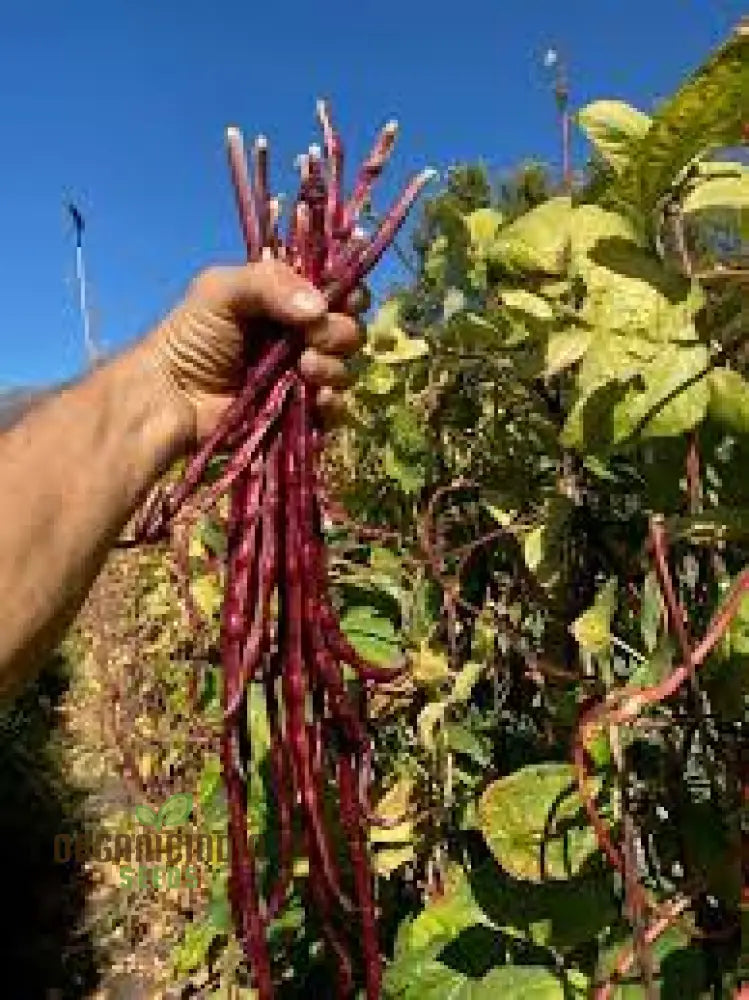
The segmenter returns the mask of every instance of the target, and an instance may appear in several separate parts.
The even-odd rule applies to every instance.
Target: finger
[[[281,261],[274,259],[235,267],[217,267],[206,270],[195,281],[192,291],[217,310],[239,321],[265,316],[284,324],[301,325],[320,320],[327,313],[327,303],[321,292]]]
[[[344,311],[351,316],[358,317],[367,311],[371,304],[371,295],[368,288],[364,285],[360,285],[349,294],[344,303]]]
[[[331,313],[318,322],[310,326],[307,335],[307,343],[321,353],[345,357],[354,354],[361,344],[363,339],[360,329],[354,319],[347,315]]]
[[[312,347],[303,352],[299,364],[300,371],[307,381],[316,386],[330,386],[334,388],[346,388],[352,384],[353,378],[342,360],[336,357],[322,353]]]
[[[328,386],[325,386],[318,391],[315,401],[324,429],[330,429],[346,422],[349,416],[349,408],[347,395],[341,391],[337,391]]]

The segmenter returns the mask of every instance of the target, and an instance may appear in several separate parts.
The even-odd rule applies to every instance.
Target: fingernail
[[[291,298],[290,303],[294,311],[303,315],[318,316],[326,309],[326,301],[322,293],[314,289],[303,289],[294,293]]]

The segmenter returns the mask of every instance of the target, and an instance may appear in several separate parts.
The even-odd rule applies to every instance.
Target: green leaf
[[[451,318],[448,325],[448,334],[460,345],[467,350],[488,350],[494,347],[500,342],[502,334],[499,328],[483,315],[470,311],[462,311]]]
[[[553,318],[553,312],[548,302],[540,296],[522,289],[509,289],[501,293],[501,300],[505,309],[515,313],[525,319],[538,322],[550,322]]]
[[[392,406],[389,412],[389,421],[392,443],[401,456],[411,456],[422,455],[427,449],[427,439],[423,419],[414,407],[407,406]]]
[[[534,271],[553,275],[562,274],[564,270],[564,254],[569,240],[572,207],[570,197],[560,196],[550,199],[521,216],[502,230],[488,254],[490,260],[512,271]]]
[[[699,68],[680,89],[657,110],[651,127],[634,151],[630,166],[623,175],[619,189],[620,196],[630,203],[636,205],[645,218],[649,218],[659,199],[667,192],[679,173],[697,156],[712,149],[740,144],[749,100],[749,33],[745,29],[738,31]]]
[[[375,395],[387,395],[392,391],[396,384],[396,377],[391,368],[380,361],[376,361],[367,366],[361,379],[359,385],[365,391]]]
[[[537,882],[553,879],[565,879],[578,873],[589,857],[597,851],[597,843],[592,829],[588,824],[577,789],[574,769],[567,764],[544,763],[527,766],[492,783],[484,792],[479,803],[479,823],[488,845],[498,862],[506,872],[519,879]]]
[[[448,886],[443,896],[431,901],[417,914],[415,918],[399,930],[396,946],[396,954],[422,950],[436,941],[452,940],[462,931],[470,926],[482,924],[489,926],[494,926],[475,899],[470,882],[461,869],[456,884]]]
[[[644,644],[648,652],[652,653],[656,646],[661,625],[664,605],[657,576],[654,571],[650,571],[645,578],[643,587],[640,620],[640,629]]]
[[[449,697],[449,701],[451,705],[464,703],[468,701],[476,684],[486,672],[487,667],[485,662],[467,661],[455,676]]]
[[[134,810],[134,814],[140,823],[146,826],[152,826],[156,825],[157,815],[156,811],[145,805],[137,805]]]
[[[391,620],[380,613],[374,608],[366,606],[356,606],[349,609],[341,620],[341,628],[359,653],[364,657],[380,665],[391,665],[401,651],[395,628]]]
[[[424,463],[420,456],[416,456],[412,461],[397,452],[388,441],[384,450],[384,467],[386,474],[396,482],[404,493],[410,496],[417,494],[423,487],[426,480]]]
[[[452,941],[470,927],[487,927],[516,940],[563,952],[574,949],[597,935],[615,920],[617,911],[609,875],[603,879],[599,874],[575,878],[569,881],[556,881],[533,884],[518,881],[508,876],[491,860],[472,867],[470,871],[449,869],[445,891],[442,897],[430,901],[418,915],[399,929],[395,950],[397,956],[429,947],[436,941]]]
[[[614,438],[616,442],[624,441],[639,431],[643,437],[674,437],[690,431],[701,422],[706,414],[710,390],[706,375],[708,355],[706,347],[701,344],[693,347],[675,348],[666,354],[662,354],[643,369],[642,376],[645,382],[645,390],[630,389],[624,399],[616,405],[614,415]]]
[[[213,799],[217,791],[221,786],[222,775],[220,757],[216,754],[211,754],[204,759],[203,766],[198,781],[198,799],[201,809],[210,803]]]
[[[228,814],[228,808],[222,773],[221,762],[218,754],[210,754],[205,757],[202,770],[198,780],[197,794],[202,823],[211,829],[221,829],[225,826]]]
[[[369,835],[373,853],[374,868],[378,874],[387,877],[404,865],[414,860],[415,856],[413,819],[406,815],[412,803],[413,783],[410,778],[404,777],[396,781],[374,808],[374,816],[392,823],[405,816],[397,825],[384,827],[372,823]]]
[[[186,975],[195,970],[205,963],[211,946],[219,933],[218,928],[208,921],[197,923],[191,923],[187,925],[183,939],[172,954],[172,964],[176,972],[181,975]]]
[[[593,335],[592,331],[579,327],[570,328],[556,331],[549,336],[546,346],[543,374],[548,378],[558,374],[580,360],[590,345]]]
[[[491,208],[482,208],[473,211],[464,217],[472,246],[481,252],[486,252],[494,243],[498,233],[504,221],[502,214]]]
[[[582,204],[575,207],[572,212],[570,227],[572,259],[577,269],[587,272],[593,263],[590,259],[592,251],[601,243],[628,243],[636,246],[640,246],[636,230],[632,224],[624,215],[595,204]]]
[[[437,730],[444,718],[449,706],[447,700],[443,700],[430,702],[422,708],[417,717],[416,729],[420,745],[426,750],[433,753],[436,749]]]
[[[177,826],[185,822],[191,813],[193,806],[192,796],[188,793],[178,793],[169,797],[162,805],[156,817],[156,826],[161,829],[165,827]]]
[[[742,165],[736,164],[740,169],[736,176],[710,177],[698,182],[682,204],[682,209],[685,215],[694,215],[701,212],[730,211],[738,211],[749,208],[749,169]]]
[[[387,969],[383,982],[383,1000],[478,1000],[497,1000],[501,998],[511,1000],[582,1000],[587,994],[587,980],[581,973],[573,971],[565,973],[563,978],[547,967],[520,965],[504,966],[491,969],[481,978],[473,978],[453,966],[440,960],[440,951],[455,947],[450,942],[437,939],[427,948],[409,953]],[[480,950],[482,938],[478,937],[475,947]]]
[[[214,879],[211,885],[211,896],[208,909],[208,919],[210,923],[219,932],[229,934],[232,929],[232,921],[231,910],[227,890],[227,876],[221,876]]]
[[[720,424],[739,434],[749,434],[749,382],[737,371],[724,368],[711,371],[708,377],[710,397],[708,407],[710,417]]]
[[[200,612],[205,619],[210,619],[218,612],[223,598],[221,584],[213,574],[207,573],[201,573],[191,581],[191,593]]]
[[[227,542],[225,533],[216,522],[214,518],[205,517],[200,525],[200,538],[204,545],[213,552],[220,556],[224,556],[226,553]]]
[[[368,336],[362,352],[373,359],[381,366],[395,365],[405,363],[427,355],[429,348],[425,340],[409,337],[400,324],[401,303],[396,297],[384,303],[368,327]],[[373,384],[377,386],[378,380],[382,376],[370,375]]]
[[[485,768],[491,764],[492,756],[491,742],[488,738],[479,736],[463,725],[455,723],[447,726],[445,730],[445,740],[447,748],[456,753],[462,754],[468,757],[478,765]]]
[[[587,105],[577,115],[577,122],[599,154],[612,169],[619,173],[629,164],[633,149],[639,140],[643,138],[651,126],[651,118],[637,109],[623,102],[614,100],[598,100]]]
[[[609,650],[611,642],[611,624],[616,607],[616,592],[617,582],[616,578],[611,578],[599,591],[592,606],[580,615],[571,626],[570,630],[583,650],[593,654],[602,654]]]
[[[571,1000],[574,996],[581,999],[588,996],[588,982],[585,976],[575,971],[567,971],[563,977],[548,968],[519,965],[510,965],[491,970],[465,997],[474,1000],[495,1000],[500,997],[510,1000]]]
[[[427,642],[422,642],[417,650],[410,654],[410,674],[419,685],[430,686],[439,685],[450,676],[447,656],[444,651],[432,649]]]
[[[522,540],[523,552],[526,565],[531,571],[535,571],[541,563],[543,559],[544,524],[537,527],[525,533]]]
[[[662,633],[658,636],[656,644],[647,660],[637,663],[629,675],[628,684],[634,687],[646,687],[660,683],[671,671],[673,663],[674,649],[673,642],[667,633]]]

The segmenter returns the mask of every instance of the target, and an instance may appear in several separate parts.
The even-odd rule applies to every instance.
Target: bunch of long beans
[[[228,491],[230,495],[224,597],[221,628],[224,724],[220,749],[228,799],[231,854],[229,893],[235,923],[261,1000],[273,996],[273,974],[266,940],[268,924],[288,899],[295,851],[300,845],[309,858],[309,888],[336,971],[337,996],[350,997],[354,991],[354,968],[349,945],[353,930],[360,939],[367,999],[380,996],[380,961],[371,875],[366,848],[367,798],[363,776],[368,774],[370,745],[362,699],[350,697],[343,670],[349,666],[365,686],[390,682],[398,671],[365,662],[343,634],[329,594],[322,526],[322,499],[319,466],[323,437],[307,385],[296,367],[303,345],[293,331],[270,331],[260,353],[248,366],[242,391],[189,464],[180,483],[152,499],[137,523],[136,538],[146,541],[162,537],[182,508],[206,512]],[[227,129],[229,162],[248,259],[280,258],[325,292],[330,308],[342,307],[391,242],[432,171],[421,171],[407,186],[370,239],[356,224],[394,144],[396,123],[386,124],[359,170],[349,198],[343,194],[343,149],[324,102],[317,102],[324,149],[314,146],[300,159],[301,182],[284,239],[279,228],[279,200],[271,197],[268,179],[268,145],[262,136],[255,143],[252,167],[248,165],[242,137],[236,128]],[[248,759],[247,692],[251,683],[263,684],[270,730],[270,768],[278,822],[279,863],[274,883],[263,899],[246,822]],[[348,846],[351,887],[345,885],[323,811],[323,796],[328,783],[337,782],[341,828]],[[229,455],[220,477],[203,488],[209,463],[218,455]],[[301,845],[294,843],[294,809],[298,812]],[[184,550],[177,563],[186,571]]]

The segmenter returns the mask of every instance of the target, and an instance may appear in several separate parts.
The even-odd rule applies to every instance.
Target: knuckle
[[[225,284],[225,273],[224,268],[217,266],[210,266],[200,271],[194,278],[190,287],[190,292],[201,297],[210,298],[214,297],[222,291]]]
[[[261,260],[251,265],[254,280],[260,287],[273,287],[288,279],[290,270],[285,263],[275,258],[268,258],[270,259]]]

